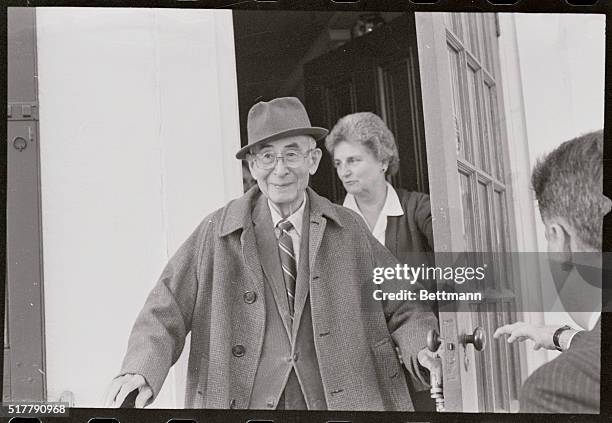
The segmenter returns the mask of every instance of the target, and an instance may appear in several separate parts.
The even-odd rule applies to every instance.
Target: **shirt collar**
[[[387,181],[387,193],[385,203],[381,212],[381,214],[388,216],[402,216],[404,213],[397,193],[391,184]]]
[[[388,216],[402,216],[404,213],[397,193],[393,187],[389,182],[386,182],[387,190],[385,202],[381,211],[381,215]],[[361,211],[360,211],[355,198],[352,194],[347,194],[343,203],[343,206],[348,208],[362,215]]]
[[[601,312],[593,312],[590,318],[588,323],[588,327],[585,329],[591,330],[595,327],[601,315]]]
[[[298,236],[301,236],[302,231],[303,217],[306,201],[306,193],[304,193],[303,201],[300,207],[292,214],[287,218],[292,224]],[[277,208],[273,205],[268,198],[268,205],[270,209],[273,225],[275,229],[279,221],[283,220],[283,218],[277,210]]]

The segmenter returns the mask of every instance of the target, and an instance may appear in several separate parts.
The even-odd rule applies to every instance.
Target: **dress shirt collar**
[[[306,201],[306,193],[304,193],[303,201],[300,207],[292,214],[287,218],[292,224],[298,236],[301,236],[302,231],[303,217]],[[268,198],[268,205],[270,209],[273,225],[275,229],[277,225],[283,218],[276,208]]]

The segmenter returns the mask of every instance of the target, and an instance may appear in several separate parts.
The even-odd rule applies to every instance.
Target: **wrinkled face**
[[[295,211],[301,204],[310,176],[316,172],[321,156],[321,150],[317,148],[312,149],[312,138],[307,136],[294,136],[272,141],[262,145],[254,155],[249,155],[249,165],[252,175],[255,179],[261,191],[279,210],[283,216],[287,216]],[[276,155],[276,163],[268,170],[264,162]],[[281,159],[281,155],[286,158]]]
[[[334,165],[346,191],[352,195],[357,196],[383,183],[385,179],[385,173],[382,169],[386,168],[385,163],[378,160],[367,147],[357,142],[343,142],[337,144],[333,151],[333,161]]]

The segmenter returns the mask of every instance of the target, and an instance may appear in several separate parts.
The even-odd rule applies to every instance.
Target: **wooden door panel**
[[[520,294],[513,273],[513,263],[504,255],[515,245],[511,211],[506,207],[512,197],[512,188],[503,165],[507,161],[508,151],[504,128],[503,108],[499,100],[501,89],[498,49],[493,14],[440,14],[420,13],[416,15],[420,72],[423,91],[424,116],[429,164],[436,252],[472,252],[472,263],[488,263],[487,279],[480,286],[481,291],[487,290],[487,298],[495,298],[481,303],[457,304],[455,310],[445,310],[441,317],[441,336],[449,342],[457,342],[457,349],[444,351],[445,395],[448,411],[515,411],[517,404],[520,365],[518,348],[500,340],[494,341],[492,335],[496,327],[516,320],[516,311]],[[484,330],[488,342],[482,352],[476,352],[472,346],[464,346],[458,341],[462,335],[471,333],[477,326]]]
[[[398,173],[392,177],[392,185],[412,191],[429,193],[425,142],[423,134],[420,95],[420,90],[416,82],[417,77],[416,72],[415,54],[410,49],[410,55],[402,59],[395,59],[378,67],[379,90],[382,106],[382,116],[395,137],[401,164]]]
[[[413,17],[404,15],[328,53],[313,60],[305,65],[305,92],[306,104],[313,124],[331,129],[340,117],[350,113],[369,111],[377,114],[383,118],[395,136],[400,158],[400,172],[390,180],[395,187],[424,192],[429,192],[418,70],[416,55],[416,40]],[[328,153],[324,150],[324,155],[318,171],[311,180],[311,184],[316,191],[337,203],[343,200],[345,192],[337,176]]]
[[[38,116],[35,8],[9,8],[7,19],[8,91],[7,136],[5,148],[7,148],[7,210],[6,255],[7,271],[6,275],[5,340],[3,392],[3,399],[18,400],[44,400],[46,396],[46,381],[44,331],[41,201],[40,188],[40,149],[38,133]]]
[[[5,287],[4,330],[4,349],[3,374],[2,397],[2,402],[10,402],[12,397],[11,392],[11,379],[10,372],[11,366],[10,345],[10,341],[8,328],[9,328],[8,321],[9,323],[8,312],[8,293]]]
[[[306,95],[307,108],[314,126],[321,126],[330,129],[339,118],[356,110],[356,92],[354,80],[349,77],[338,81],[334,84],[325,85],[307,84]],[[335,202],[339,203],[344,196],[345,192],[335,173],[331,158],[324,147],[324,143],[320,142],[320,147],[324,152],[317,172],[311,177],[310,184],[319,194]]]

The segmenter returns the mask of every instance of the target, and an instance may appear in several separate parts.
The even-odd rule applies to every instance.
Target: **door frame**
[[[7,216],[6,281],[4,293],[7,307],[5,311],[6,333],[4,357],[5,378],[2,389],[8,388],[10,392],[3,392],[2,400],[46,400],[46,380],[42,233],[38,105],[36,30],[36,12],[34,8],[14,7],[7,9],[7,59],[8,64],[7,81],[8,92],[7,133]]]

